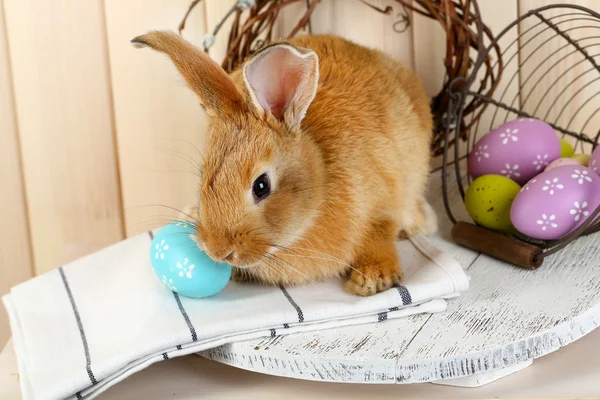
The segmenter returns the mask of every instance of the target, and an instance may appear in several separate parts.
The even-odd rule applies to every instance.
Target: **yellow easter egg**
[[[572,145],[568,142],[563,139],[560,140],[561,146],[560,158],[569,158],[573,156],[574,154],[574,149]]]
[[[591,157],[591,155],[585,154],[577,154],[570,157],[576,160],[583,166],[588,167],[589,162]]]
[[[500,175],[487,174],[475,179],[468,188],[465,195],[465,204],[467,211],[473,220],[478,224],[489,229],[495,230],[507,233],[514,232],[515,230],[511,222],[510,213],[512,202],[519,192],[521,188],[517,183],[510,179]]]

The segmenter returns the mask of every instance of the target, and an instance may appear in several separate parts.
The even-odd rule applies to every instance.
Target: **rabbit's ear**
[[[290,129],[299,125],[316,94],[318,82],[318,58],[315,52],[311,50],[297,48],[287,44],[278,44],[267,47],[254,57],[248,61],[243,70],[244,82],[249,93],[253,104],[260,114],[270,114],[279,121],[285,123]]]
[[[189,86],[199,97],[202,103],[210,114],[225,115],[241,111],[247,111],[248,107],[239,91],[231,79],[221,67],[206,54],[179,36],[171,32],[161,31],[154,31],[134,38],[131,42],[137,47],[143,47],[148,46],[169,56]]]

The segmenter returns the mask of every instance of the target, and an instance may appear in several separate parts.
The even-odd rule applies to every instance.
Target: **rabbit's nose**
[[[210,257],[217,262],[230,262],[234,259],[235,255],[235,250],[231,244],[222,244],[216,245],[207,243],[205,250]]]

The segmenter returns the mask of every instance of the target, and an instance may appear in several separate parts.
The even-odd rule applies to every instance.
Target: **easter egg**
[[[519,192],[521,187],[511,179],[498,175],[483,175],[473,181],[466,191],[465,198],[465,205],[469,214],[477,224],[490,229],[508,233],[513,231],[513,227],[510,218],[510,211],[512,202]]]
[[[534,238],[546,240],[560,239],[571,232],[584,222],[587,217],[600,205],[600,177],[586,167],[569,165],[555,168],[539,175],[524,186],[513,202],[510,215],[513,225],[519,232]]]
[[[560,157],[563,158],[569,158],[573,156],[574,154],[574,149],[572,145],[568,142],[563,139],[560,139],[561,150],[560,151]]]
[[[153,269],[156,275],[168,289],[187,297],[199,298],[212,296],[222,290],[229,281],[232,269],[230,265],[215,262],[203,251],[199,248],[194,227],[190,223],[183,221],[177,221],[169,224],[160,229],[153,238],[150,250],[150,258]]]
[[[571,157],[572,158],[577,161],[582,165],[586,167],[588,167],[591,157],[590,155],[586,154],[577,154]]]
[[[568,165],[581,165],[576,159],[572,158],[560,158],[558,159],[553,161],[546,167],[544,171],[548,171],[553,169],[557,167]]]
[[[468,157],[468,170],[473,178],[488,174],[502,175],[513,180],[521,185],[527,182],[536,175],[542,172],[547,165],[560,157],[561,143],[553,128],[545,122],[536,119],[528,118],[508,122],[492,130],[482,137],[474,146]]]
[[[589,163],[589,168],[593,171],[600,175],[600,146],[598,146],[592,153]]]

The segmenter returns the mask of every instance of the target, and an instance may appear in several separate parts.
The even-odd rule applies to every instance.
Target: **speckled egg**
[[[591,155],[587,154],[576,154],[571,157],[572,158],[580,163],[580,165],[582,165],[588,167],[591,157]]]
[[[561,146],[561,150],[560,157],[564,158],[568,158],[573,156],[574,154],[574,149],[572,145],[564,139],[560,139]]]
[[[549,163],[559,158],[561,153],[561,143],[553,128],[549,124],[536,119],[528,118],[508,122],[490,131],[475,144],[469,156],[468,163],[469,172],[473,178],[488,174],[502,175],[513,180],[521,185],[527,182],[536,175],[542,172]]]
[[[553,161],[546,167],[544,171],[548,171],[553,169],[557,167],[569,165],[581,165],[576,159],[570,158],[560,158],[558,159]]]
[[[584,222],[600,203],[600,177],[586,167],[569,165],[555,168],[539,175],[525,185],[514,201],[511,208],[510,217],[515,228],[520,232],[534,238],[546,240],[553,240],[562,238]]]
[[[231,265],[214,262],[205,252],[200,249],[193,226],[189,223],[184,221],[178,221],[169,224],[160,229],[153,238],[150,250],[150,258],[153,269],[156,275],[167,288],[184,296],[198,298],[209,297],[221,291],[228,284],[232,270]]]
[[[468,188],[465,194],[465,206],[472,219],[478,224],[486,228],[508,233],[513,231],[513,227],[510,219],[510,214],[511,204],[521,188],[517,183],[503,176],[497,175],[484,175],[474,180]]]
[[[598,146],[592,153],[589,163],[589,168],[593,171],[600,175],[600,146]]]

